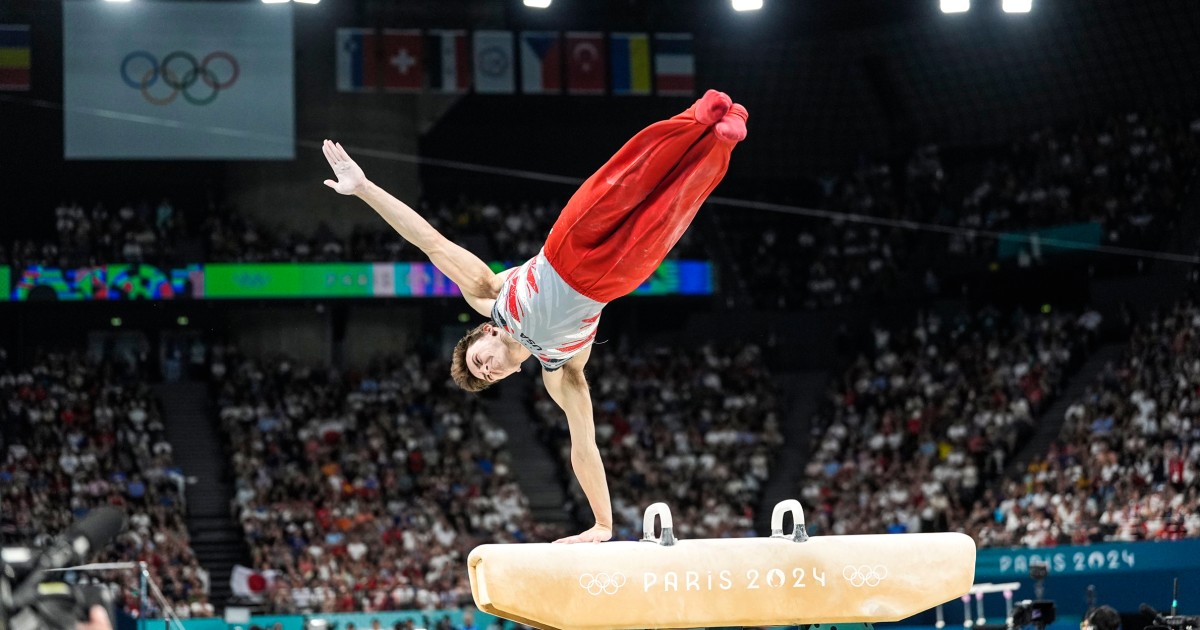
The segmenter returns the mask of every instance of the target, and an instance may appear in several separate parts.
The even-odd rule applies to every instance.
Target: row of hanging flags
[[[692,96],[696,77],[691,33],[621,33],[481,30],[439,30],[339,28],[336,35],[337,66],[336,85],[340,92],[423,92],[496,94],[651,95]]]

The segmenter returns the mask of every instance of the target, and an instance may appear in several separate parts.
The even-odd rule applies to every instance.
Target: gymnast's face
[[[514,357],[508,346],[505,338],[508,334],[495,327],[485,324],[484,334],[467,349],[465,357],[468,369],[472,375],[489,382],[496,382],[520,370],[520,360]]]

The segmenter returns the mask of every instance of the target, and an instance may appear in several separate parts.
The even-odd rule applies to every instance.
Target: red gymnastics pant
[[[725,174],[735,142],[717,137],[712,126],[696,120],[696,109],[702,101],[670,119],[656,123],[639,132],[577,190],[559,216],[544,245],[544,254],[557,273],[574,289],[594,301],[606,303],[632,292],[651,276],[690,225],[699,208]],[[734,105],[745,121],[745,109]]]

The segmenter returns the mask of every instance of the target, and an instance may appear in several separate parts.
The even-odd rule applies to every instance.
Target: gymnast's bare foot
[[[710,126],[719,122],[729,110],[732,104],[731,98],[725,93],[710,89],[694,104],[694,113],[696,121],[704,125]]]
[[[720,138],[729,142],[739,142],[747,137],[746,121],[748,120],[748,112],[745,107],[739,104],[733,104],[729,109],[728,113],[714,126],[714,132]]]

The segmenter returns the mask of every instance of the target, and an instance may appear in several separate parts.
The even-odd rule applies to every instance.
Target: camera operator
[[[91,607],[88,621],[77,624],[77,630],[114,630],[108,614],[104,607],[96,605]]]
[[[1119,613],[1112,607],[1105,605],[1094,608],[1080,623],[1080,630],[1119,630],[1121,626],[1121,618]]]

